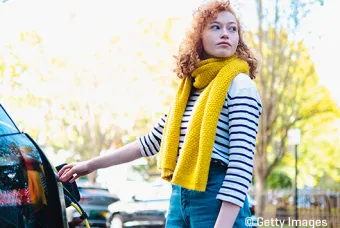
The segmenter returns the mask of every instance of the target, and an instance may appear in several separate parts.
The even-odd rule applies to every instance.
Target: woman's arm
[[[114,152],[93,158],[92,159],[88,161],[88,164],[89,170],[95,170],[125,163],[130,162],[139,158],[142,157],[139,144],[137,140],[133,142],[128,144],[118,149]]]
[[[229,134],[229,158],[228,169],[217,198],[223,202],[216,223],[215,228],[226,227],[233,227],[240,209],[243,210],[244,202],[248,188],[252,180],[253,168],[253,162],[259,119],[261,115],[262,107],[259,94],[255,86],[244,86],[249,79],[247,75],[243,80],[239,78],[238,84],[242,84],[242,88],[236,89],[229,95],[228,100]],[[245,221],[238,221],[239,225],[245,225]]]
[[[76,163],[72,163],[64,166],[58,173],[61,181],[65,181],[72,177],[73,177],[70,181],[71,183],[81,176],[86,175],[98,169],[121,164],[126,163],[132,161],[141,157],[147,157],[152,156],[159,152],[160,147],[161,143],[162,135],[167,115],[165,114],[149,133],[146,135],[138,138],[137,140],[118,149],[115,152],[96,157],[90,160]]]
[[[223,200],[221,207],[217,220],[215,224],[214,228],[232,228],[233,226],[240,209],[240,207],[232,203],[231,203],[224,201]]]
[[[72,163],[64,166],[58,173],[61,181],[66,181],[72,177],[74,177],[70,181],[71,183],[81,176],[86,175],[98,169],[121,164],[129,162],[141,157],[142,157],[140,146],[137,140],[133,142],[128,144],[118,149],[114,152],[99,156],[86,161],[76,163]]]

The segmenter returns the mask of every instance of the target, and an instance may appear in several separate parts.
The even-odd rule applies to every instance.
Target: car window
[[[107,206],[112,203],[117,201],[120,199],[115,195],[110,193],[108,190],[99,188],[87,188],[79,187],[79,192],[81,197],[80,202],[82,204],[101,205]]]
[[[19,131],[12,120],[11,119],[4,109],[0,103],[0,136],[3,135],[19,133]]]

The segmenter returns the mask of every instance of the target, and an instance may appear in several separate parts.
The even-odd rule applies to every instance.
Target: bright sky
[[[61,36],[64,32],[63,28],[56,28],[60,18],[64,8],[81,8],[83,13],[82,16],[88,20],[88,26],[96,26],[101,29],[96,23],[98,21],[110,23],[113,29],[129,31],[129,24],[134,22],[136,17],[147,16],[154,19],[165,17],[169,15],[185,16],[190,20],[192,10],[196,8],[204,0],[171,0],[173,1],[159,0],[129,1],[111,0],[100,0],[96,1],[82,0],[63,0],[59,1],[41,0],[10,0],[5,3],[0,3],[0,26],[2,29],[0,37],[0,44],[6,43],[6,39],[12,39],[16,35],[15,31],[28,25],[35,24],[37,28],[41,27],[41,32],[46,32],[45,35],[54,36],[59,34],[58,39],[71,39],[74,37],[65,35]],[[340,34],[336,28],[336,23],[340,21],[340,15],[338,12],[340,5],[340,0],[325,0],[324,7],[317,7],[308,17],[304,26],[305,30],[305,40],[306,44],[309,48],[322,84],[328,87],[336,101],[340,106],[340,92],[338,78],[338,70],[331,66],[337,66],[337,61],[340,50]],[[255,20],[255,6],[253,0],[244,1],[234,0],[232,2],[241,17],[243,23],[246,28],[253,28]],[[178,39],[182,36],[184,27],[179,29]],[[99,36],[96,37],[94,32],[92,39],[100,40]],[[53,30],[46,30],[47,23]],[[106,20],[105,15],[110,15],[110,20]],[[115,24],[111,19],[117,19]],[[86,27],[78,29],[88,29]]]
[[[325,0],[324,6],[312,12],[308,20],[308,27],[312,34],[306,34],[306,45],[311,48],[311,55],[315,63],[316,69],[319,75],[321,83],[328,87],[338,104],[340,106],[340,91],[339,87],[340,83],[340,77],[338,68],[339,60],[340,47],[339,43],[340,39],[340,34],[337,28],[339,28],[338,23],[340,20],[340,16],[339,12],[340,4],[340,0]]]

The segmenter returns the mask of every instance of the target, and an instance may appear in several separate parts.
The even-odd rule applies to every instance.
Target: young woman
[[[167,228],[210,228],[247,227],[245,220],[250,214],[246,193],[252,178],[254,153],[258,124],[262,109],[260,98],[254,82],[257,62],[243,40],[240,23],[228,2],[213,1],[201,6],[194,15],[192,28],[182,43],[177,58],[177,65],[175,71],[181,80],[175,99],[168,113],[163,116],[158,124],[146,135],[112,153],[97,157],[87,161],[66,165],[59,173],[61,180],[65,181],[72,177],[71,182],[98,169],[129,162],[143,156],[152,156],[159,152],[158,166],[162,172],[162,178],[172,183],[172,192],[166,225]]]

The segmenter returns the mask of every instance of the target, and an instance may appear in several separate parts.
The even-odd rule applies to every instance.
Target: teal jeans
[[[216,198],[218,192],[221,187],[226,174],[226,168],[218,163],[211,162],[206,192],[202,192],[191,190],[176,185],[172,185],[172,191],[166,224],[166,228],[213,228],[217,219],[222,202]],[[240,210],[233,227],[237,228],[250,227],[245,225],[245,218],[251,216],[249,205],[246,197],[244,205]]]

